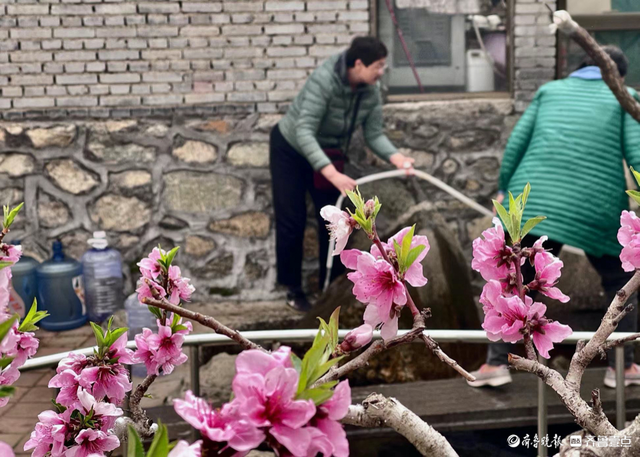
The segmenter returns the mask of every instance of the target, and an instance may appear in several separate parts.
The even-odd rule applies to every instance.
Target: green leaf
[[[189,328],[184,325],[181,324],[177,326],[172,328],[172,332],[174,333],[185,330],[189,330],[187,329]]]
[[[639,186],[640,184],[640,173],[636,171],[635,171],[633,167],[630,167],[630,169],[635,179],[638,184]]]
[[[338,337],[339,325],[340,306],[338,306],[331,315],[329,323],[331,341],[330,342],[330,346],[332,350],[335,348],[338,343],[339,339]]]
[[[104,343],[109,347],[114,344],[117,340],[119,338],[124,334],[126,333],[128,329],[126,328],[119,328],[112,330],[109,334],[109,340]]]
[[[635,190],[627,190],[626,192],[636,203],[640,204],[640,192],[639,192]]]
[[[522,205],[523,209],[525,207],[530,193],[531,187],[529,182],[527,182],[523,191],[522,198]]]
[[[14,264],[14,262],[4,261],[0,261],[0,270],[6,267],[9,267]]]
[[[0,398],[5,398],[11,396],[15,393],[16,388],[12,386],[0,386]]]
[[[162,312],[159,308],[152,306],[148,306],[149,311],[156,317],[159,319],[162,319]]]
[[[99,348],[103,348],[105,346],[105,342],[104,335],[102,328],[97,324],[93,322],[90,322],[93,331],[96,338],[97,345]]]
[[[299,400],[310,400],[314,401],[315,405],[318,406],[330,399],[334,394],[333,390],[325,389],[321,387],[306,390],[296,397]]]
[[[513,243],[518,242],[520,239],[519,233],[520,231],[520,222],[518,216],[515,214],[511,214],[511,225],[513,230],[510,234],[511,239]]]
[[[510,233],[511,231],[510,227],[511,221],[510,217],[503,205],[498,202],[497,200],[493,200],[494,208],[495,206],[498,216],[499,216],[508,232]]]
[[[301,392],[311,383],[310,378],[316,366],[322,363],[322,359],[327,343],[327,338],[324,337],[317,340],[307,352],[303,358],[302,363],[302,367],[300,375],[297,394]]]
[[[55,399],[51,399],[51,402],[54,406],[58,412],[58,413],[62,413],[66,411],[68,409],[64,406],[56,402]]]
[[[538,216],[533,218],[532,218],[527,221],[524,226],[521,233],[521,237],[523,238],[537,225],[541,222],[547,218],[544,216]]]
[[[169,443],[168,436],[167,427],[162,424],[160,420],[158,420],[158,430],[155,435],[152,443],[147,454],[147,457],[166,457],[168,454],[168,449]]]
[[[4,222],[3,226],[8,229],[12,224],[15,218],[24,205],[24,201],[12,210],[10,212],[8,206],[4,206]]]
[[[335,365],[345,357],[340,355],[340,357],[336,357],[325,362],[315,368],[312,373],[308,380],[308,384],[313,384],[317,380],[321,378],[324,374],[328,372],[331,367]]]
[[[14,357],[4,357],[0,358],[0,370],[2,370],[11,364],[11,363],[14,359]]]
[[[419,245],[409,251],[409,253],[407,256],[405,264],[406,269],[408,269],[415,261],[418,257],[426,248],[427,247],[423,245]]]
[[[168,268],[172,263],[180,247],[178,246],[174,248],[170,251],[169,251],[165,257],[165,263],[167,267]]]
[[[299,373],[301,372],[302,366],[302,361],[298,356],[293,353],[291,353],[291,358],[294,369]]]
[[[361,195],[358,187],[357,186],[355,191],[353,191],[347,190],[346,193],[348,197],[353,204],[356,209],[357,210],[362,209],[364,205],[364,202]]]
[[[14,322],[18,319],[18,315],[14,313],[14,315],[4,322],[0,324],[0,342],[2,341],[9,332],[12,327]]]
[[[37,299],[34,298],[32,305],[28,313],[23,320],[19,328],[19,332],[32,332],[38,330],[38,328],[35,324],[45,318],[49,316],[48,312],[43,310],[37,312]]]
[[[138,434],[135,429],[132,425],[128,425],[128,440],[127,457],[144,457],[144,451],[142,443]]]

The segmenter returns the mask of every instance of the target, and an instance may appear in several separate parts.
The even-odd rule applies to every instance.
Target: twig
[[[383,424],[392,428],[410,441],[422,455],[433,457],[453,457],[458,455],[445,438],[428,424],[394,398],[387,398],[380,394],[373,393],[364,400],[361,406],[351,406],[348,415],[343,419],[343,423],[364,427],[377,427]]]
[[[168,311],[197,322],[213,330],[218,334],[222,334],[237,342],[246,349],[257,349],[264,350],[261,346],[247,339],[239,332],[224,325],[212,317],[201,314],[175,305],[169,302],[165,299],[153,299],[146,297],[141,301],[148,305],[153,306]]]
[[[141,408],[140,403],[146,392],[150,386],[156,379],[158,375],[152,374],[146,377],[137,387],[130,399],[130,406],[132,419],[134,423],[139,425],[144,430],[148,430],[150,423],[145,411]]]
[[[616,64],[589,33],[572,19],[568,12],[564,11],[559,11],[554,14],[554,21],[557,25],[559,30],[567,34],[581,47],[585,50],[601,70],[603,80],[609,87],[624,110],[632,116],[636,121],[640,122],[640,105],[627,90],[617,68]]]
[[[600,390],[596,388],[592,390],[591,395],[592,393],[592,407],[594,411],[597,415],[601,415],[604,414],[601,400],[600,395]]]
[[[476,380],[476,378],[459,365],[455,360],[450,357],[442,350],[437,342],[430,336],[423,333],[420,336],[420,337],[428,348],[443,362],[451,367],[466,379],[472,382]]]
[[[634,341],[639,338],[640,338],[640,333],[636,333],[627,337],[608,341],[603,345],[602,349],[605,351],[611,349],[627,342]]]
[[[597,331],[595,333],[592,339],[589,340],[580,351],[576,351],[573,356],[570,365],[566,378],[567,383],[574,391],[579,392],[582,377],[586,368],[602,348],[606,346],[608,337],[614,332],[617,326],[617,318],[628,309],[624,306],[627,300],[640,286],[640,272],[636,272],[626,285],[618,292],[608,308]]]

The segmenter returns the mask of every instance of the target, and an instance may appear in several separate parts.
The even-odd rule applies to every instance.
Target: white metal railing
[[[195,395],[199,395],[200,385],[199,370],[200,366],[199,355],[200,346],[216,346],[237,344],[226,336],[213,333],[187,335],[183,345],[191,348],[190,363],[191,389]],[[261,345],[289,342],[312,342],[318,329],[299,329],[297,330],[262,330],[241,332],[245,337]],[[425,330],[425,333],[440,343],[462,343],[483,344],[490,343],[483,330]],[[625,402],[624,377],[624,346],[617,346],[616,351],[616,424],[619,429],[623,429],[626,415]],[[79,349],[30,359],[19,370],[24,371],[54,367],[71,352],[89,355],[93,353],[93,347]],[[547,436],[547,399],[545,383],[538,378],[538,436]],[[575,332],[560,344],[575,344],[580,340],[589,340],[596,332]],[[609,340],[630,337],[632,333],[621,332],[610,335]],[[546,449],[543,445],[539,450],[539,456],[546,457]],[[343,339],[350,330],[339,330],[339,336]],[[135,341],[128,341],[127,347],[135,349]],[[380,339],[380,332],[374,332],[374,339]],[[409,330],[399,330],[398,335],[404,335]],[[415,344],[422,341],[414,340]]]

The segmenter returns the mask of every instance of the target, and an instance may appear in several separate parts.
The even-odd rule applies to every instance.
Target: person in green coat
[[[382,101],[378,81],[385,71],[387,52],[385,45],[374,37],[357,37],[352,42],[348,50],[329,58],[312,73],[280,122],[272,129],[270,137],[270,159],[276,232],[277,281],[288,288],[287,303],[297,310],[306,311],[311,307],[301,286],[304,230],[306,223],[306,193],[310,194],[314,204],[318,223],[320,273],[319,284],[324,284],[329,237],[325,224],[319,214],[321,207],[335,203],[339,195],[355,188],[355,181],[341,171],[340,165],[344,160],[353,130],[362,125],[366,144],[376,155],[402,169],[412,170],[413,159],[400,154],[383,132]],[[337,260],[331,273],[333,279],[345,270]]]
[[[619,257],[621,247],[617,240],[621,211],[629,209],[623,161],[637,169],[640,165],[640,124],[624,111],[602,78],[599,67],[588,57],[579,69],[564,79],[550,82],[542,86],[512,132],[505,151],[500,171],[498,201],[502,202],[506,191],[511,191],[515,195],[521,193],[527,183],[531,183],[531,191],[522,220],[544,214],[548,218],[533,229],[521,242],[524,247],[532,246],[540,236],[549,236],[544,246],[557,256],[564,244],[582,249],[595,269],[600,274],[608,305],[618,290],[633,276],[623,271]],[[507,366],[507,355],[512,347],[509,343],[492,343],[489,347],[486,363],[476,373],[477,381],[468,383],[474,387],[502,385],[512,381]],[[625,349],[625,385],[640,384],[640,367],[633,363],[633,346],[627,345]],[[616,63],[621,77],[626,75],[628,62],[622,51],[617,47],[605,46],[605,50]],[[637,306],[618,325],[618,331],[637,331]],[[604,381],[606,386],[615,388],[614,355],[610,350],[609,364]],[[533,280],[535,272],[527,263],[522,271],[526,282]],[[638,99],[638,93],[629,88],[629,92]],[[638,302],[635,294],[629,301]]]

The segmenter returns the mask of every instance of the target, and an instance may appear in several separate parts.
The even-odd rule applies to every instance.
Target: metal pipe
[[[616,389],[616,424],[618,429],[621,430],[625,428],[626,417],[625,396],[625,373],[624,349],[624,345],[620,345],[615,348],[615,367]]]
[[[415,176],[428,182],[443,190],[473,209],[485,216],[493,216],[492,211],[484,207],[455,189],[445,183],[437,178],[421,170],[415,169],[410,176]],[[407,176],[407,170],[394,170],[371,174],[356,180],[356,184],[359,185],[383,179]],[[324,290],[328,287],[330,280],[330,274],[333,263],[333,257],[332,253],[336,242],[331,238],[327,255],[327,275],[323,289]],[[341,194],[334,205],[341,208],[344,198]]]
[[[195,345],[190,347],[190,376],[191,390],[195,396],[200,396],[200,372],[199,345]]]
[[[547,412],[547,387],[545,382],[540,378],[538,378],[538,420],[537,429],[539,444],[538,457],[547,457],[547,446],[542,444],[543,437],[547,437],[548,433]],[[539,355],[539,363],[546,366],[547,364],[547,360]]]
[[[242,332],[245,337],[259,344],[270,344],[275,341],[284,342],[312,342],[316,335],[318,329],[297,329],[295,330],[262,330]],[[425,333],[441,343],[478,343],[485,344],[491,342],[487,339],[485,331],[481,330],[426,330]],[[80,349],[48,355],[27,360],[20,370],[27,371],[42,368],[55,367],[64,358],[68,356],[71,352],[79,354],[89,355],[93,354],[93,346]],[[183,346],[205,345],[214,346],[232,345],[237,344],[223,335],[212,333],[186,335]],[[555,344],[574,344],[581,339],[588,340],[593,336],[595,332],[575,332],[560,343]],[[611,333],[609,340],[630,337],[634,333],[628,332]],[[344,338],[350,329],[341,329],[338,336]],[[127,344],[128,349],[136,349],[135,341],[131,340]],[[380,333],[376,331],[373,336],[373,340],[380,339]],[[410,330],[399,330],[398,335],[405,335]],[[419,341],[415,341],[416,344],[424,344]]]

